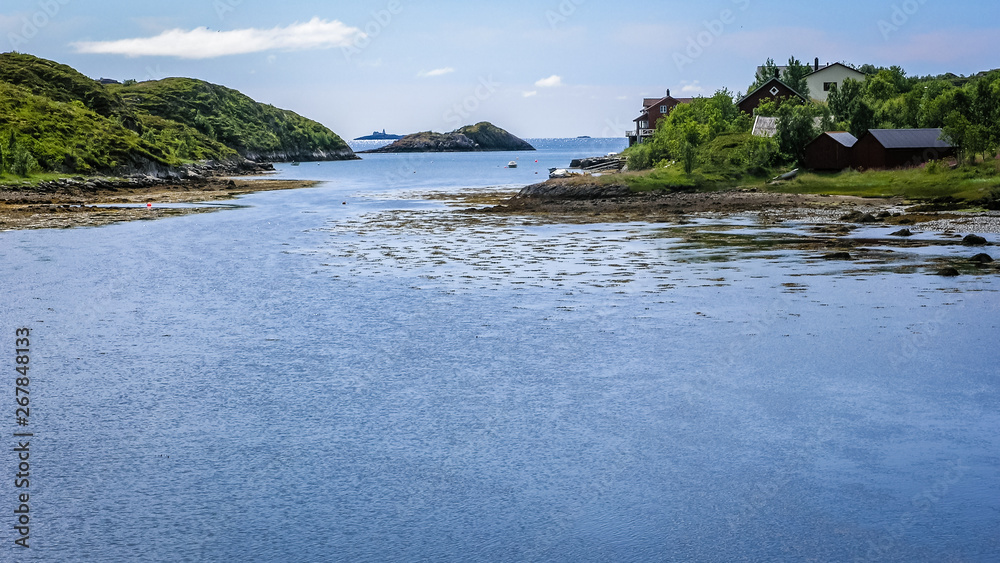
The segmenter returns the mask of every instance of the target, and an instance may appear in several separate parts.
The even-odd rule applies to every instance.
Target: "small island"
[[[356,141],[370,141],[393,140],[398,140],[404,137],[401,135],[387,134],[384,128],[381,132],[375,131],[370,135],[360,137],[353,139]]]
[[[448,133],[425,132],[408,135],[387,146],[367,152],[378,153],[452,152],[522,151],[532,151],[536,149],[527,142],[488,122],[482,122],[475,125],[466,126]]]

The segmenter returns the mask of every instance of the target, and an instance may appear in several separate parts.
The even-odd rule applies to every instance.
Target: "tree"
[[[955,146],[957,155],[960,162],[967,157],[967,148],[966,141],[971,123],[957,110],[950,113],[945,119],[942,135],[943,139]]]
[[[824,117],[818,107],[813,105],[800,105],[784,104],[778,110],[777,130],[775,138],[778,144],[779,149],[790,161],[801,162],[804,158],[804,147],[821,133],[815,123],[815,117]]]
[[[773,78],[778,77],[778,68],[773,59],[769,57],[762,66],[757,71],[754,82],[747,91],[747,93],[751,93]]]
[[[856,137],[859,138],[865,134],[868,130],[874,128],[875,124],[875,112],[871,107],[864,99],[860,99],[849,118],[849,132]]]
[[[808,100],[810,94],[807,82],[806,77],[813,72],[813,68],[803,63],[793,56],[789,58],[786,69],[783,74],[782,79],[785,84]]]
[[[837,120],[844,121],[849,121],[851,117],[855,112],[857,108],[857,104],[861,101],[863,90],[863,83],[847,77],[843,82],[839,88],[831,91],[828,98],[828,104],[830,109]]]
[[[15,133],[12,130],[8,148],[8,157],[10,160],[9,169],[11,173],[19,176],[26,177],[39,168],[38,164],[34,157],[28,149],[17,141]]]

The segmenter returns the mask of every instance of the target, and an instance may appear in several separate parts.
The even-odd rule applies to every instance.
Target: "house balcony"
[[[639,137],[643,139],[654,136],[655,129],[642,129],[638,131],[632,130],[625,131],[626,137],[632,138]]]

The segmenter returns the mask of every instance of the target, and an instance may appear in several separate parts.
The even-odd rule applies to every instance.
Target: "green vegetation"
[[[953,199],[958,204],[1000,207],[1000,171],[994,158],[1000,148],[1000,70],[965,78],[951,75],[910,79],[900,67],[876,68],[869,65],[859,69],[870,76],[865,83],[847,80],[840,90],[832,92],[828,104],[787,99],[762,103],[754,115],[779,117],[775,138],[751,137],[752,118],[736,110],[732,94],[722,89],[710,98],[697,98],[690,104],[678,106],[667,118],[660,121],[652,139],[625,151],[631,173],[617,177],[636,191],[697,189],[706,190],[744,186],[797,193],[838,194],[871,197],[897,196],[915,200]],[[953,170],[944,163],[934,162],[921,169],[827,174],[800,174],[797,179],[764,188],[765,183],[781,172],[797,166],[802,160],[805,146],[823,131],[847,130],[859,137],[872,128],[918,128],[942,128],[946,139],[958,146],[963,165]],[[792,72],[783,76],[783,80],[803,81],[809,67],[792,57],[788,65]],[[768,58],[752,88],[773,77],[777,66]]]
[[[978,205],[989,206],[991,201],[995,201],[1000,190],[1000,171],[995,163],[990,162],[950,169],[936,164],[927,167],[902,170],[857,172],[849,171],[831,174],[808,173],[799,175],[796,179],[776,186],[767,186],[768,190],[789,193],[843,195],[863,197],[900,197],[910,200],[925,200],[930,201],[948,199]]]
[[[625,152],[630,170],[636,171],[654,168],[649,178],[631,181],[633,186],[642,185],[637,189],[649,189],[659,179],[669,188],[692,187],[706,188],[720,183],[737,182],[756,175],[769,173],[778,156],[778,145],[774,139],[752,137],[752,118],[739,110],[734,103],[732,94],[722,89],[711,97],[696,98],[692,103],[677,106],[666,119],[660,120],[655,134],[650,141],[630,148]],[[676,174],[678,169],[691,178],[683,179]]]
[[[901,67],[876,68],[869,65],[859,69],[870,74],[864,83],[848,80],[839,91],[833,92],[829,99],[830,110],[842,128],[858,136],[872,128],[943,128],[947,139],[958,148],[963,160],[972,161],[979,157],[985,160],[995,157],[1000,146],[1000,71],[994,71],[967,78],[946,75],[909,78]]]
[[[349,150],[347,144],[336,134],[319,124],[289,111],[258,103],[238,91],[198,80],[186,78],[169,78],[163,80],[109,86],[109,90],[119,96],[131,107],[142,113],[185,125],[196,130],[206,137],[238,151],[242,154],[270,158],[274,155],[292,155],[296,159],[301,159],[313,152],[337,153]]]
[[[793,56],[789,58],[785,70],[781,73],[780,80],[792,89],[808,99],[810,94],[806,79],[809,74],[813,72],[813,68],[803,63]],[[768,58],[758,71],[753,84],[748,88],[747,93],[751,93],[770,80],[778,75],[778,68],[773,59]]]
[[[20,177],[47,171],[75,174],[108,173],[177,167],[188,162],[204,160],[226,160],[242,155],[270,159],[290,158],[307,161],[311,157],[350,157],[354,155],[339,136],[322,126],[293,113],[256,103],[235,91],[187,78],[106,87],[65,65],[21,53],[0,53],[0,176]]]

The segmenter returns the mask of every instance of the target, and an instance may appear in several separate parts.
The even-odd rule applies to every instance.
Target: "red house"
[[[804,163],[805,167],[813,170],[838,171],[850,168],[852,164],[852,149],[859,140],[851,134],[846,132],[827,132],[820,135],[806,146]]]
[[[737,107],[744,112],[752,115],[754,111],[765,101],[773,99],[796,97],[805,102],[805,98],[777,78],[772,78],[737,102]]]
[[[692,103],[693,98],[676,98],[672,97],[668,88],[665,98],[647,98],[643,100],[643,109],[640,116],[634,120],[636,127],[635,131],[628,131],[626,134],[629,139],[630,146],[643,142],[654,135],[658,122],[666,117],[680,104]]]
[[[872,129],[860,138],[852,149],[852,167],[860,170],[873,169],[892,169],[918,166],[929,161],[954,156],[955,147],[942,139],[942,129]]]

